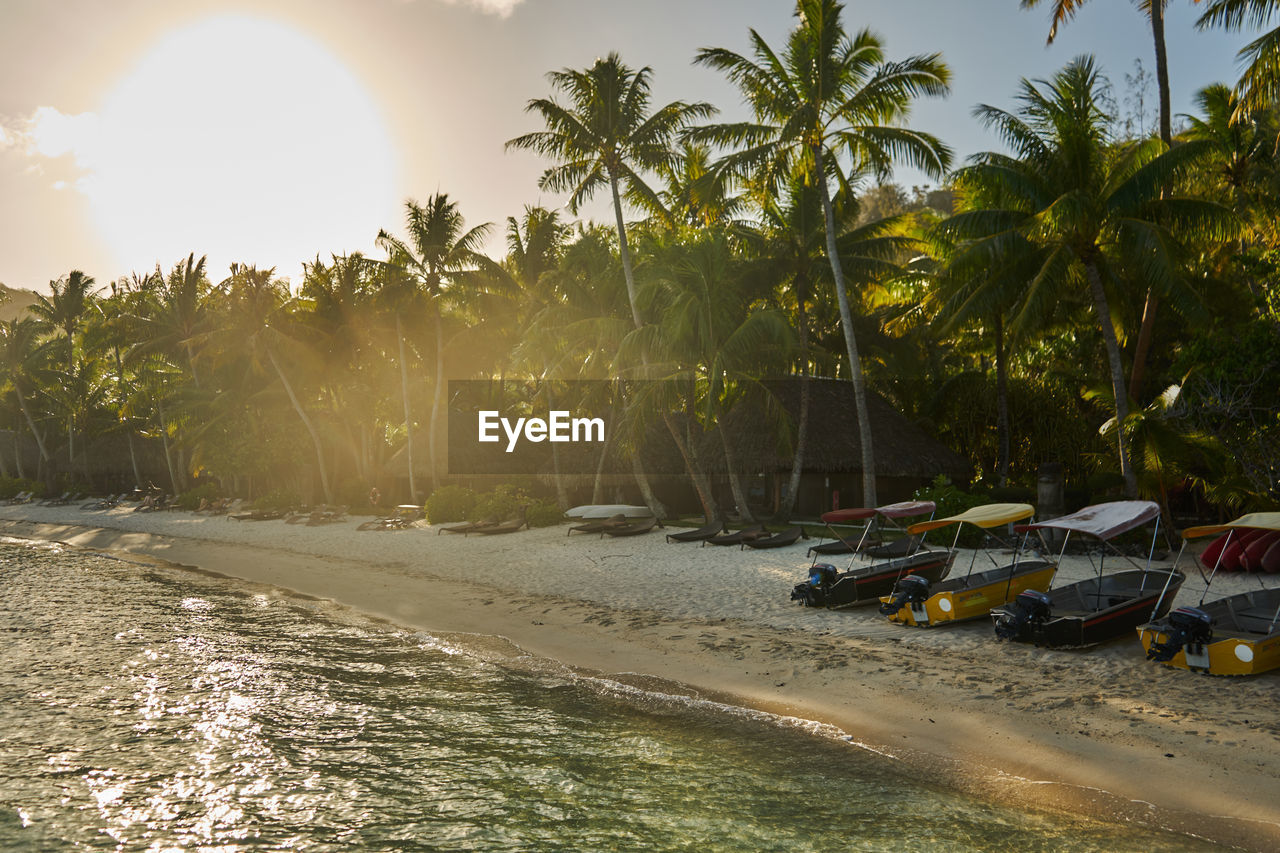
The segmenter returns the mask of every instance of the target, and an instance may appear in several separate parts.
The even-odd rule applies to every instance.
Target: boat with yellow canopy
[[[936,583],[915,575],[905,576],[898,581],[892,594],[881,598],[880,612],[899,624],[921,627],[987,617],[993,607],[1008,602],[1026,589],[1042,590],[1048,587],[1056,571],[1056,564],[1040,559],[1023,559],[1020,547],[1015,547],[1013,559],[1009,565],[1001,566],[988,551],[983,552],[995,567],[977,572],[973,571],[980,552],[975,550],[967,574]],[[975,507],[955,516],[916,523],[908,527],[908,534],[916,535],[952,525],[956,525],[954,551],[964,524],[969,524],[988,531],[1030,518],[1035,512],[1031,504],[997,503]]]
[[[1255,675],[1280,667],[1280,588],[1263,588],[1204,603],[1205,598],[1223,561],[1224,547],[1219,549],[1203,595],[1196,607],[1182,607],[1137,628],[1148,658],[1168,665],[1214,675]],[[1183,532],[1184,543],[1200,537],[1228,534],[1225,544],[1249,531],[1280,532],[1280,512],[1251,513],[1226,524],[1192,527]]]

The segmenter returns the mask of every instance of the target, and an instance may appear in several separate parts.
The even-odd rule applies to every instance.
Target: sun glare
[[[126,269],[146,270],[158,261],[165,267],[190,251],[209,254],[213,274],[234,260],[276,267],[281,274],[296,275],[300,263],[317,255],[368,248],[378,229],[396,217],[396,154],[376,103],[342,62],[316,41],[282,24],[237,15],[206,20],[168,34],[108,93],[97,113],[92,143],[76,153],[87,174],[79,185],[88,198],[100,230]]]

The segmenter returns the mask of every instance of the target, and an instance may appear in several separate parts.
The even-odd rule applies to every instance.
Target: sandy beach
[[[617,540],[567,534],[564,526],[493,537],[439,535],[428,525],[390,533],[355,531],[356,520],[319,527],[271,522],[238,522],[181,512],[135,513],[130,506],[104,511],[28,506],[0,507],[0,534],[58,540],[86,548],[131,552],[322,597],[411,628],[457,635],[501,652],[513,665],[550,661],[651,689],[680,692],[836,726],[855,742],[915,766],[919,774],[974,793],[1154,824],[1253,850],[1280,846],[1280,720],[1276,672],[1253,679],[1214,679],[1145,662],[1136,636],[1090,651],[1049,651],[995,642],[989,621],[924,630],[892,626],[871,608],[838,612],[802,608],[788,600],[790,588],[806,575],[805,545],[762,552],[666,543],[660,534]],[[1059,570],[1058,583],[1084,578],[1095,570],[1087,557],[1068,557]],[[1229,575],[1214,583],[1214,598],[1258,585],[1253,576]],[[1177,602],[1195,603],[1205,586],[1193,571]],[[952,571],[964,572],[971,554],[963,552]]]

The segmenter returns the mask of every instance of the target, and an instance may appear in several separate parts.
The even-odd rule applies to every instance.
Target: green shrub
[[[262,510],[286,509],[301,505],[301,500],[296,493],[286,490],[276,490],[260,497],[252,502],[251,509]]]
[[[10,499],[21,493],[31,491],[38,497],[44,496],[45,491],[44,484],[39,481],[21,478],[0,478],[0,500]]]
[[[526,507],[526,520],[530,528],[553,526],[564,522],[564,514],[555,503],[548,501],[536,501]]]
[[[470,488],[454,485],[447,485],[436,489],[425,502],[426,518],[430,524],[437,524],[464,521],[469,518],[476,504],[477,496]]]
[[[959,514],[974,507],[995,502],[986,494],[965,492],[956,487],[945,475],[938,475],[929,487],[916,490],[913,497],[918,500],[933,500],[937,506],[935,518],[944,518]],[[966,525],[962,527],[958,544],[964,547],[980,547],[985,539],[984,531],[972,525]],[[938,537],[955,538],[955,529],[945,529],[933,535],[935,543],[942,540]]]
[[[496,487],[490,492],[479,496],[470,516],[476,520],[489,519],[504,520],[520,517],[524,509],[530,501],[526,493],[515,486],[504,484]]]
[[[1027,503],[1035,506],[1038,497],[1036,488],[1015,486],[1008,486],[1004,487],[996,486],[990,489],[989,496],[992,502],[1007,503]]]
[[[185,510],[194,510],[198,508],[202,500],[212,501],[220,497],[220,490],[216,483],[211,482],[203,484],[180,495],[177,499],[178,506]]]
[[[335,491],[335,498],[338,504],[347,506],[353,510],[358,507],[371,508],[369,498],[371,487],[370,483],[360,479],[350,478],[341,483]]]

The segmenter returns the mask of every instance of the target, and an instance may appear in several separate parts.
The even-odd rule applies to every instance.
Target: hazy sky
[[[745,115],[736,93],[716,72],[690,64],[699,46],[745,49],[748,27],[779,46],[792,24],[792,3],[781,0],[221,0],[0,0],[0,283],[35,289],[77,267],[104,283],[159,262],[167,269],[189,252],[209,255],[211,276],[221,278],[232,260],[273,267],[297,281],[303,260],[350,251],[371,251],[380,226],[399,233],[403,200],[443,191],[459,202],[470,226],[519,214],[525,204],[563,205],[565,198],[540,193],[536,182],[545,164],[529,152],[503,153],[504,141],[540,126],[522,110],[530,98],[548,95],[547,70],[583,66],[615,49],[628,64],[652,66],[656,101],[709,100],[731,118]],[[1019,78],[1048,76],[1078,54],[1094,53],[1121,95],[1137,58],[1153,69],[1151,32],[1132,1],[1101,0],[1088,4],[1048,49],[1046,11],[1020,12],[1018,0],[848,0],[845,15],[848,28],[870,27],[884,38],[890,58],[940,51],[953,70],[953,94],[944,101],[920,101],[911,123],[944,138],[962,157],[998,144],[970,115],[978,102],[1009,106]],[[1195,32],[1192,0],[1172,0],[1166,20],[1175,113],[1189,112],[1197,88],[1237,77],[1235,54],[1248,35]],[[921,183],[919,175],[901,172],[903,184]],[[603,206],[588,212],[607,220]]]

